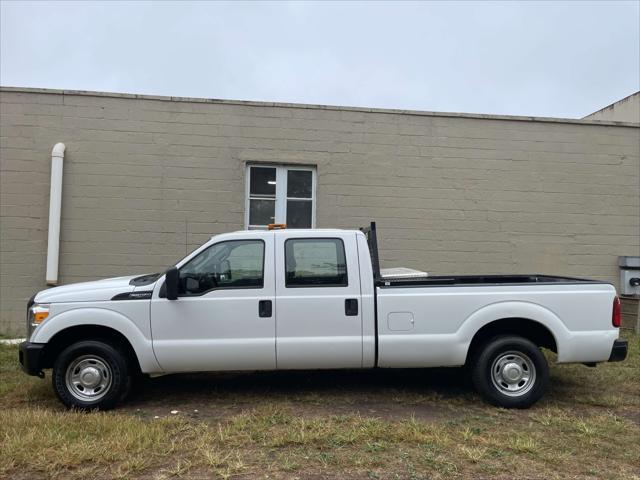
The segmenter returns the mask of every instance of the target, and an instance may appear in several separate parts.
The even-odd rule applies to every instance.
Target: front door
[[[360,280],[355,233],[339,232],[334,235],[323,235],[317,232],[287,230],[276,233],[276,345],[278,369],[355,368],[362,367],[362,326]]]
[[[274,237],[272,231],[248,235],[246,239],[236,239],[217,242],[202,249],[180,267],[180,294],[178,300],[168,300],[162,297],[161,281],[155,291],[151,303],[151,322],[154,352],[162,368],[168,372],[234,370],[275,369],[275,299],[273,247]]]

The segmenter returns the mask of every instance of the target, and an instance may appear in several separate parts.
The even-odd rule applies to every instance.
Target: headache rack
[[[373,270],[374,284],[378,284],[381,280],[380,266],[379,261],[376,226],[376,222],[371,222],[368,227],[361,227],[360,230],[365,234],[367,241],[369,249],[372,265]]]

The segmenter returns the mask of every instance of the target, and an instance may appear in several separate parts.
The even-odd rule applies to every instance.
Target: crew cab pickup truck
[[[219,234],[162,274],[116,278],[56,287],[39,292],[28,302],[28,341],[20,345],[19,360],[26,373],[43,377],[43,370],[51,367],[54,392],[66,406],[82,409],[108,409],[124,398],[135,375],[148,374],[152,376],[182,372],[245,370],[408,368],[469,366],[474,385],[485,399],[499,406],[526,408],[541,398],[549,382],[548,364],[541,347],[557,352],[557,362],[594,364],[625,359],[628,343],[619,339],[620,305],[613,286],[604,282],[544,275],[476,276],[429,276],[425,274],[386,276],[379,266],[375,222],[361,230],[309,230],[277,229]]]

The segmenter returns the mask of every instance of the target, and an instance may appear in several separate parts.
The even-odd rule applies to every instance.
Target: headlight
[[[29,337],[30,337],[34,329],[44,321],[49,315],[49,304],[34,304],[28,308],[28,322],[28,333]]]

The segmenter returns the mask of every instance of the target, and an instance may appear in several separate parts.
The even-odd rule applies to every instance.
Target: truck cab
[[[274,230],[270,231],[247,231],[217,236],[215,242],[206,244],[177,265],[177,292],[168,298],[163,282],[158,282],[152,292],[150,313],[153,330],[153,350],[161,368],[174,372],[183,371],[288,369],[323,368],[363,368],[363,310],[369,323],[373,322],[372,278],[368,283],[367,309],[363,307],[361,269],[358,248],[366,248],[366,240],[361,232],[338,230]],[[372,366],[373,358],[369,355],[367,366]]]

